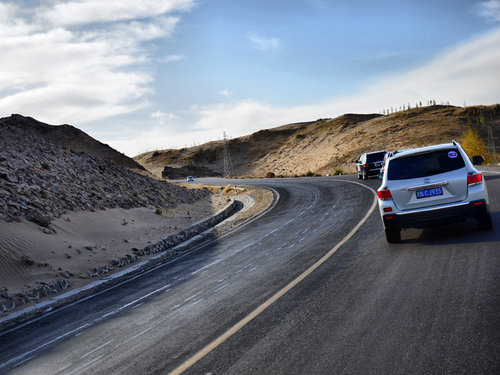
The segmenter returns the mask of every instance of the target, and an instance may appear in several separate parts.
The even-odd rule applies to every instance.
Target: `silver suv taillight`
[[[483,175],[480,173],[472,173],[467,176],[467,183],[469,187],[472,186],[477,185],[482,183],[483,179]]]

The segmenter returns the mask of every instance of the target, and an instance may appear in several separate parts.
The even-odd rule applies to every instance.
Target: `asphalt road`
[[[373,189],[378,188],[379,180],[369,180],[359,185],[353,176],[301,179],[238,180],[237,184],[248,183],[272,186],[281,197],[271,211],[244,227],[193,249],[191,253],[94,297],[51,313],[33,322],[0,334],[0,373],[26,374],[166,374],[182,367],[190,374],[499,374],[500,367],[500,174],[487,177],[493,214],[494,231],[479,232],[472,221],[437,229],[404,231],[402,244],[386,244],[380,218],[376,210],[369,215],[374,199]]]

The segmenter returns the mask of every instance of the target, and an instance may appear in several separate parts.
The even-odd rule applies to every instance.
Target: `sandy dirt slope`
[[[344,173],[354,173],[354,162],[364,152],[379,150],[395,151],[399,149],[446,142],[459,138],[469,126],[486,139],[489,126],[495,137],[500,136],[500,105],[468,107],[464,108],[446,105],[434,105],[395,112],[389,115],[371,114],[347,114],[331,119],[319,119],[315,121],[286,125],[271,129],[262,130],[251,135],[229,140],[227,144],[233,163],[235,176],[258,176],[263,177],[269,174],[289,176],[302,175],[309,173],[322,174],[333,174],[337,168]],[[151,172],[160,176],[165,166],[176,167],[194,165],[223,173],[222,141],[217,141],[194,147],[177,150],[159,150],[138,155],[134,159]]]

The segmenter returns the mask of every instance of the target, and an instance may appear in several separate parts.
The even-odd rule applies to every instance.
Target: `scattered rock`
[[[21,259],[22,259],[23,263],[27,265],[33,265],[35,263],[33,259],[30,257],[26,255],[23,255]]]
[[[2,298],[7,299],[12,299],[12,298],[8,291],[3,291],[1,295]]]
[[[36,210],[30,210],[30,211],[26,213],[26,219],[33,222],[43,227],[47,227],[48,228],[52,220],[50,216],[42,214],[40,211]]]

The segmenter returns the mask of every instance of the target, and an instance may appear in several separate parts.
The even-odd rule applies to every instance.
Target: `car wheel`
[[[401,230],[400,228],[396,228],[392,227],[390,228],[385,228],[385,233],[387,241],[387,242],[392,243],[399,243],[401,240]]]
[[[365,181],[368,177],[365,170],[363,170],[362,173],[362,177]]]
[[[493,225],[492,224],[491,214],[490,213],[486,213],[476,217],[476,221],[477,219],[479,229],[484,230],[488,230],[492,229]]]
[[[363,175],[359,174],[359,171],[357,174],[357,178],[360,179],[363,177],[361,176]]]

